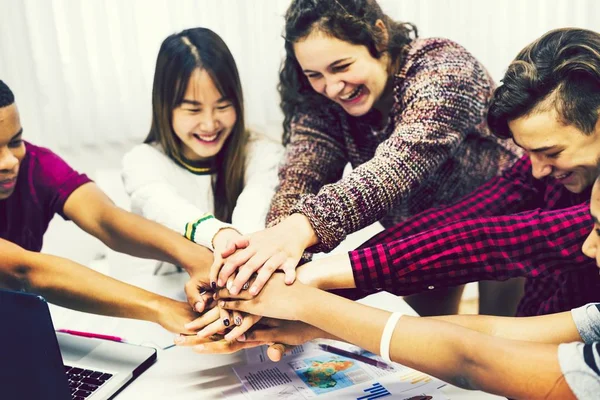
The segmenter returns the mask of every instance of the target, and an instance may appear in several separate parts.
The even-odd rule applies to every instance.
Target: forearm
[[[281,227],[285,226],[289,231],[294,232],[296,237],[298,241],[302,246],[305,249],[318,243],[318,239],[313,228],[310,223],[307,217],[301,214],[292,214],[281,222]]]
[[[398,323],[392,337],[391,356],[394,361],[430,374],[459,386],[471,389],[476,388],[511,397],[542,398],[552,390],[556,382],[561,376],[555,345],[520,342],[494,338],[443,321],[403,316]],[[380,339],[390,313],[358,304],[318,290],[310,288],[305,294],[299,315],[301,320],[375,353],[379,353]]]
[[[190,273],[199,270],[208,270],[213,259],[211,251],[206,248],[188,240],[174,231],[159,224],[123,210],[115,206],[107,212],[102,219],[100,239],[115,251],[126,253],[137,257],[154,259],[164,261],[182,266]]]
[[[391,348],[391,358],[395,361],[437,377],[462,388],[480,390],[511,398],[544,399],[564,399],[566,386],[558,362],[557,345],[496,338],[437,320],[420,318],[402,317],[398,323],[392,337]]]
[[[24,290],[37,293],[45,297],[50,302],[80,311],[113,316],[139,319],[157,322],[160,303],[174,301],[116,280],[64,258],[43,254],[23,251],[18,268],[18,280],[5,281],[8,287],[17,290]]]
[[[433,319],[450,323],[475,331],[500,338],[535,342],[540,343],[552,343],[557,344],[578,341],[582,340],[577,329],[570,312],[561,313],[542,316],[514,318],[515,317],[503,317],[479,315],[454,315],[430,317],[426,319]]]
[[[483,218],[495,215],[505,215],[512,214],[535,208],[541,207],[540,196],[531,184],[527,183],[530,178],[531,166],[528,157],[523,157],[501,176],[493,178],[479,187],[475,190],[447,206],[431,208],[413,216],[407,220],[387,229],[368,240],[360,248],[366,248],[422,233],[431,229],[435,229],[452,222],[465,219]]]
[[[350,257],[358,288],[365,290],[377,287],[399,295],[405,295],[426,291],[432,287],[448,287],[481,280],[504,280],[515,277],[523,277],[539,279],[594,263],[581,253],[580,247],[588,233],[592,223],[588,205],[582,204],[557,211],[534,210],[517,214],[460,220],[408,237],[399,237],[395,240],[350,252]]]
[[[340,124],[337,113],[333,112],[324,112],[322,116],[312,115],[302,115],[296,116],[291,128],[290,142],[286,146],[284,159],[278,171],[279,185],[272,199],[271,204],[267,217],[267,226],[272,226],[279,223],[293,213],[292,208],[302,197],[315,195],[326,185],[338,181],[343,175],[344,168],[347,163],[344,141],[339,128]]]
[[[379,340],[389,313],[383,310],[375,309],[311,287],[304,287],[301,302],[297,305],[298,311],[298,319],[323,331],[375,353],[379,353]]]
[[[343,341],[345,340],[335,334],[330,333],[326,331],[315,326],[310,325],[302,323],[303,327],[302,331],[304,335],[304,339],[303,342],[306,342],[310,340],[319,339],[325,339]]]
[[[304,284],[325,290],[356,288],[356,285],[348,253],[342,253],[306,263],[297,269],[298,279]]]

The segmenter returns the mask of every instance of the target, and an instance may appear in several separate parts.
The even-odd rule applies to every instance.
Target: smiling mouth
[[[568,172],[560,175],[555,175],[554,178],[558,180],[563,180],[569,177],[574,173],[572,172]]]
[[[359,85],[355,90],[348,94],[344,96],[339,96],[340,100],[345,101],[351,101],[355,99],[362,94],[364,86],[365,85]]]
[[[16,176],[8,179],[0,180],[0,187],[4,188],[5,189],[12,187],[16,184],[17,177]]]
[[[216,141],[219,137],[221,135],[222,131],[217,131],[216,133],[209,135],[202,135],[195,133],[193,133],[193,137],[197,140],[201,142],[208,143],[212,143]]]

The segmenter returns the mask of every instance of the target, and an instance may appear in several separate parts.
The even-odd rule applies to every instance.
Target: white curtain
[[[202,26],[210,28],[222,36],[236,59],[243,83],[248,123],[279,139],[281,116],[276,89],[279,65],[283,54],[283,16],[289,0],[0,0],[0,76],[16,94],[27,139],[60,151],[77,151],[85,149],[99,152],[110,146],[128,146],[145,138],[150,124],[151,86],[156,56],[161,42],[167,35],[189,27]],[[416,23],[422,37],[441,36],[455,40],[474,53],[488,68],[497,81],[509,62],[523,46],[550,29],[568,26],[576,26],[600,31],[600,1],[594,0],[380,0],[382,7],[395,19]]]

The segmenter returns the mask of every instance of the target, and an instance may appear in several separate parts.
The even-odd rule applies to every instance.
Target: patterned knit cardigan
[[[433,206],[455,201],[513,164],[522,152],[510,141],[499,140],[490,133],[486,125],[486,110],[495,86],[484,67],[460,45],[445,39],[417,39],[412,42],[397,74],[393,76],[394,102],[387,125],[379,130],[372,111],[361,117],[352,117],[333,101],[328,107],[307,107],[292,118],[290,140],[279,172],[280,182],[267,217],[268,226],[274,225],[292,213],[302,213],[308,218],[320,241],[310,252],[329,251],[339,244],[347,235],[377,221],[389,227]],[[342,178],[344,167],[349,162],[354,169]]]

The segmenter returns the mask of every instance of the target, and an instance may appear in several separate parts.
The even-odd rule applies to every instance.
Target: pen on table
[[[353,359],[354,359],[379,368],[390,371],[394,371],[394,368],[386,363],[367,357],[363,355],[352,353],[348,351],[332,346],[324,344],[319,344],[318,346],[321,350]]]
[[[162,348],[162,350],[165,350],[176,347],[178,345],[174,343],[173,344],[167,345],[168,346]],[[195,337],[198,335],[194,334],[190,334],[180,333],[175,337],[180,336],[188,336]]]
[[[55,331],[58,332],[78,336],[90,338],[93,338],[118,342],[127,343],[123,338],[116,336],[102,334],[87,332],[73,330],[65,329],[59,329]]]

